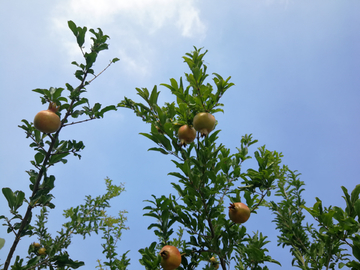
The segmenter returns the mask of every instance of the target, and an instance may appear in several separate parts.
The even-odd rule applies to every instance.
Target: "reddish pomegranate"
[[[161,250],[160,252],[161,260],[161,266],[162,266],[164,270],[173,270],[179,267],[181,263],[181,255],[178,249],[174,246],[169,245],[165,245]]]
[[[39,111],[41,112],[37,113],[34,119],[34,124],[35,128],[44,133],[51,133],[55,132],[60,128],[61,122],[59,116],[55,113],[58,111],[59,107],[58,107],[52,102],[51,101],[47,110]]]
[[[230,204],[229,209],[229,216],[232,221],[239,224],[246,222],[249,219],[250,215],[250,210],[246,204],[239,202],[237,202],[235,203]]]
[[[195,129],[201,133],[201,136],[206,136],[214,129],[216,120],[215,121],[215,117],[212,114],[204,112],[201,112],[196,115],[193,120],[193,125]]]
[[[187,125],[182,125],[184,126],[181,126],[178,132],[178,137],[180,141],[180,145],[183,146],[183,145],[186,146],[186,144],[190,144],[191,143],[195,140],[196,136],[196,131],[194,128]]]

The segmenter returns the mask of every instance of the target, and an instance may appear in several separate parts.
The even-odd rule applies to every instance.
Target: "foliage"
[[[131,109],[146,122],[151,124],[151,133],[140,133],[154,142],[159,146],[149,149],[172,155],[176,158],[173,162],[179,171],[168,173],[177,179],[172,185],[178,195],[163,196],[157,199],[153,194],[154,200],[147,201],[154,206],[145,206],[146,215],[154,217],[158,222],[150,224],[149,229],[155,228],[154,233],[160,238],[157,246],[152,244],[149,249],[144,249],[140,251],[143,255],[143,263],[147,269],[153,269],[155,263],[148,258],[155,258],[155,254],[163,245],[172,243],[171,235],[173,234],[175,223],[186,231],[188,239],[180,242],[183,255],[182,269],[193,269],[199,266],[199,261],[207,261],[214,256],[219,259],[221,267],[225,269],[229,268],[232,261],[241,269],[249,269],[265,262],[279,263],[265,253],[266,236],[257,233],[252,236],[246,232],[246,227],[232,223],[224,213],[226,201],[231,202],[241,201],[241,197],[245,198],[247,204],[253,212],[265,202],[264,198],[270,194],[270,190],[275,189],[275,181],[284,178],[285,168],[280,168],[281,155],[275,151],[269,151],[263,146],[254,153],[259,165],[259,170],[250,169],[245,172],[241,172],[241,166],[244,161],[251,158],[248,154],[248,148],[257,141],[252,139],[252,135],[246,135],[242,138],[240,147],[235,154],[230,154],[230,150],[221,144],[217,145],[219,131],[215,131],[203,139],[198,135],[195,143],[191,143],[187,149],[179,145],[177,134],[179,127],[186,124],[191,125],[195,115],[200,112],[208,112],[212,114],[222,111],[220,99],[232,85],[230,78],[224,79],[218,74],[214,74],[213,81],[215,88],[209,83],[205,83],[207,66],[203,64],[203,58],[206,53],[202,53],[197,47],[191,54],[187,54],[184,58],[192,73],[184,74],[189,85],[185,86],[181,77],[178,84],[175,79],[170,79],[170,84],[164,84],[176,97],[176,102],[168,103],[161,107],[156,103],[159,93],[156,87],[150,92],[145,88],[137,90],[139,95],[145,100],[145,104],[134,102],[126,97],[118,106]],[[243,186],[240,188],[234,185],[241,178]]]
[[[175,102],[166,102],[162,107],[158,103],[159,92],[156,85],[151,91],[145,88],[136,88],[143,102],[136,102],[126,97],[120,103],[103,107],[98,102],[91,105],[86,96],[87,86],[119,58],[114,58],[105,69],[95,75],[93,67],[100,52],[108,48],[108,36],[103,34],[102,29],[90,29],[92,44],[88,52],[83,49],[87,27],[79,27],[69,20],[68,25],[75,37],[84,59],[84,63],[71,62],[77,69],[74,74],[80,83],[75,87],[67,83],[65,88],[33,89],[40,94],[41,103],[53,102],[59,107],[58,114],[61,118],[61,128],[53,134],[46,134],[36,130],[32,122],[23,119],[20,127],[31,141],[30,147],[35,151],[31,169],[27,171],[30,182],[31,197],[27,198],[23,190],[14,191],[9,187],[3,187],[2,192],[8,203],[10,216],[0,215],[8,233],[14,233],[15,239],[10,248],[3,269],[76,269],[83,266],[84,262],[73,259],[67,251],[73,235],[80,235],[84,238],[101,232],[104,261],[98,260],[98,269],[127,269],[130,263],[127,253],[117,254],[116,247],[126,227],[126,212],[120,210],[118,216],[114,217],[107,214],[111,199],[120,195],[125,188],[121,185],[113,185],[111,179],[105,179],[106,193],[94,198],[87,196],[84,203],[64,211],[65,222],[54,238],[50,233],[47,226],[49,211],[55,207],[51,193],[54,188],[55,176],[49,173],[49,168],[60,162],[66,164],[69,154],[81,158],[80,152],[85,146],[83,142],[70,139],[59,139],[62,129],[69,126],[104,117],[105,113],[119,108],[128,108],[150,126],[150,131],[141,134],[156,144],[149,149],[171,157],[176,169],[168,174],[172,179],[174,193],[146,200],[145,215],[155,219],[148,227],[159,239],[138,250],[142,256],[140,262],[146,270],[161,269],[159,252],[164,245],[174,245],[181,251],[182,263],[178,269],[217,269],[266,270],[270,264],[282,265],[276,258],[272,258],[267,247],[269,240],[262,232],[248,232],[246,224],[235,224],[228,217],[226,203],[245,202],[251,211],[250,220],[261,206],[275,214],[274,222],[278,231],[278,245],[289,248],[293,257],[292,265],[301,269],[332,269],[346,267],[360,270],[360,184],[350,193],[343,187],[346,209],[336,206],[324,207],[318,197],[313,207],[307,207],[302,197],[305,185],[299,178],[299,174],[282,164],[282,153],[267,149],[265,145],[252,150],[254,154],[249,154],[251,147],[258,142],[251,134],[243,135],[234,153],[222,144],[218,143],[220,131],[216,129],[204,137],[198,133],[195,141],[187,145],[179,144],[178,131],[183,124],[191,126],[196,113],[205,112],[215,115],[223,111],[222,96],[235,84],[214,72],[210,83],[204,59],[207,51],[194,47],[194,51],[182,57],[190,70],[182,80],[170,79],[169,84],[161,84],[175,96]],[[37,237],[39,243],[32,243],[28,249],[28,256],[12,258],[19,242],[24,237]],[[256,168],[243,169],[244,163],[253,157],[256,162]],[[306,211],[314,218],[316,224],[305,224]],[[6,241],[0,237],[0,250]]]
[[[356,186],[350,197],[345,187],[342,188],[347,206],[345,211],[339,207],[335,207],[323,208],[321,200],[316,198],[317,202],[310,208],[305,206],[305,201],[300,197],[303,190],[304,183],[298,179],[299,174],[292,172],[288,176],[288,181],[284,182],[279,181],[277,195],[284,199],[279,203],[271,202],[270,208],[276,215],[275,221],[281,234],[278,238],[278,244],[283,246],[289,246],[291,252],[294,257],[293,264],[301,269],[332,269],[341,268],[346,265],[352,269],[359,269],[359,243],[357,240],[359,237],[359,213],[356,209],[360,203],[359,197],[360,185]],[[302,211],[304,209],[310,213],[318,224],[319,229],[315,229],[313,224],[304,226],[303,222],[305,217]],[[357,261],[348,258],[346,246],[351,248],[354,256]]]
[[[125,97],[117,106],[132,109],[144,122],[151,125],[150,132],[141,134],[154,142],[156,146],[149,149],[167,155],[171,155],[177,171],[168,173],[176,179],[171,183],[175,195],[157,197],[152,194],[153,200],[146,200],[149,204],[144,215],[153,217],[156,221],[148,226],[160,240],[139,251],[143,256],[140,262],[147,269],[158,269],[159,265],[158,253],[162,246],[169,244],[177,246],[182,254],[182,265],[178,269],[199,269],[201,261],[208,263],[201,269],[215,269],[220,265],[222,269],[268,269],[268,263],[281,264],[269,255],[265,245],[270,241],[260,232],[249,234],[244,223],[240,225],[231,222],[226,214],[225,202],[236,202],[245,201],[254,215],[259,207],[268,207],[275,215],[275,222],[280,233],[278,237],[279,245],[289,246],[293,257],[293,265],[303,269],[332,269],[336,266],[346,266],[359,269],[358,261],[350,260],[343,245],[349,245],[352,249],[354,257],[359,261],[359,186],[355,188],[350,198],[343,186],[347,206],[345,213],[340,207],[322,209],[320,200],[311,208],[307,208],[301,196],[304,184],[298,178],[298,174],[281,163],[282,154],[268,149],[264,146],[258,147],[253,156],[249,155],[249,147],[257,142],[251,135],[244,135],[236,152],[232,154],[230,150],[217,142],[220,130],[216,130],[203,139],[198,133],[196,141],[185,147],[178,141],[178,130],[183,125],[191,125],[196,113],[205,112],[213,114],[223,111],[220,99],[233,84],[230,77],[225,79],[215,72],[212,79],[213,85],[206,81],[209,76],[203,60],[206,53],[195,47],[193,53],[187,53],[183,58],[191,73],[185,73],[186,86],[182,78],[177,81],[171,78],[169,84],[162,84],[176,97],[176,102],[166,103],[162,106],[158,105],[159,92],[155,86],[151,92],[147,88],[135,89],[144,102],[136,102]],[[318,230],[312,225],[304,225],[304,208],[311,213],[320,226]],[[242,170],[243,162],[254,157],[259,167]],[[281,197],[281,201],[276,203],[271,195],[275,191],[275,197]],[[172,238],[173,233],[177,229],[181,238]],[[213,263],[214,258],[219,261],[219,265]]]
[[[52,237],[48,231],[47,224],[49,210],[54,208],[52,191],[55,183],[55,176],[49,174],[49,168],[60,162],[66,164],[69,154],[81,158],[80,152],[85,146],[82,141],[60,139],[60,135],[63,128],[95,119],[103,118],[105,113],[116,109],[115,104],[103,107],[98,102],[91,106],[88,99],[84,96],[88,85],[113,63],[120,59],[114,58],[105,69],[96,75],[92,68],[100,52],[108,48],[107,40],[108,36],[103,34],[102,30],[88,30],[93,34],[91,47],[89,52],[85,52],[83,47],[87,28],[78,27],[71,20],[67,24],[75,36],[79,47],[84,58],[84,63],[71,62],[78,68],[75,72],[75,77],[81,82],[75,87],[66,83],[67,96],[64,96],[64,88],[34,89],[34,92],[41,94],[40,98],[42,103],[52,102],[59,106],[58,114],[61,118],[61,127],[54,134],[46,134],[35,129],[33,123],[22,119],[23,124],[19,127],[25,131],[27,137],[32,141],[30,146],[35,152],[34,158],[31,162],[33,168],[26,172],[29,176],[31,195],[29,199],[25,199],[25,192],[20,190],[13,191],[8,186],[1,189],[8,203],[10,216],[0,215],[9,233],[14,233],[15,239],[10,249],[4,265],[4,270],[9,269],[13,255],[20,240],[26,236],[31,237],[37,237],[40,243],[29,247],[27,259],[16,257],[11,269],[75,269],[83,265],[83,262],[71,259],[66,249],[71,243],[71,236],[77,234],[84,237],[102,231],[105,242],[103,246],[106,257],[109,261],[104,263],[114,269],[113,264],[128,266],[128,260],[125,253],[120,260],[115,257],[119,254],[115,253],[116,242],[120,237],[123,229],[127,229],[124,225],[125,219],[124,212],[120,212],[117,218],[111,217],[106,215],[105,209],[110,207],[109,200],[120,195],[124,188],[120,186],[113,185],[111,179],[106,179],[107,193],[94,199],[87,195],[85,204],[64,211],[64,216],[69,220],[64,224],[56,237]],[[33,213],[36,208],[41,209],[34,222]],[[26,205],[26,210],[24,214],[20,213],[22,204]],[[4,244],[4,239],[0,239],[0,249]],[[77,120],[80,116],[84,119]]]

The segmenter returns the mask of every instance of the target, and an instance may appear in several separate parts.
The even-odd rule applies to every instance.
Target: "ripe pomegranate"
[[[34,119],[34,124],[35,128],[44,133],[51,133],[55,132],[60,128],[61,122],[59,116],[55,113],[58,111],[59,107],[58,107],[52,102],[51,101],[47,110],[39,111],[41,112],[37,113]]]
[[[184,126],[181,126],[178,132],[178,137],[180,141],[180,146],[182,146],[188,144],[189,144],[195,140],[196,136],[196,131],[194,128],[187,125],[182,125]]]
[[[179,267],[181,263],[181,255],[178,249],[174,246],[169,245],[165,245],[161,250],[160,252],[161,260],[161,266],[162,266],[164,270],[173,270]]]
[[[41,248],[38,250],[38,254],[41,255],[45,255],[46,253],[46,249],[45,248]]]
[[[246,222],[249,219],[250,215],[250,210],[246,204],[239,202],[235,202],[237,203],[231,203],[229,207],[229,216],[232,221],[239,224]]]
[[[204,112],[201,112],[196,115],[193,120],[193,125],[195,129],[201,133],[201,136],[206,136],[214,129],[215,125],[215,118],[212,114]]]

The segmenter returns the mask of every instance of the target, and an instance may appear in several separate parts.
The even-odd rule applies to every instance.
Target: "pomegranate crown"
[[[165,250],[160,253],[161,257],[164,257],[162,258],[167,259],[169,256],[169,252],[166,250]]]
[[[55,113],[59,110],[60,106],[57,106],[55,102],[50,101],[48,109],[49,110]]]

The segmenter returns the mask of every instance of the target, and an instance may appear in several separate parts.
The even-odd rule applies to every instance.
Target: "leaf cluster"
[[[150,132],[141,134],[154,142],[157,146],[149,149],[175,157],[174,163],[178,171],[168,173],[177,180],[171,183],[177,195],[163,196],[158,198],[153,195],[153,200],[146,200],[150,204],[143,209],[148,211],[144,215],[153,217],[157,222],[149,224],[148,230],[153,228],[155,235],[159,238],[159,242],[139,251],[144,257],[139,261],[148,269],[153,269],[159,265],[159,257],[157,253],[163,245],[175,243],[183,252],[181,269],[193,269],[198,267],[201,261],[208,262],[213,256],[219,258],[219,265],[224,269],[230,269],[230,262],[248,261],[246,268],[266,262],[275,262],[269,255],[264,255],[267,251],[263,246],[267,243],[262,235],[249,236],[246,232],[246,227],[232,223],[224,212],[226,209],[225,202],[235,202],[244,199],[255,214],[258,207],[264,204],[264,199],[275,187],[274,183],[278,179],[283,177],[284,169],[280,167],[281,155],[275,151],[269,151],[264,146],[259,148],[254,154],[259,166],[258,170],[252,169],[242,172],[241,166],[244,161],[251,158],[248,150],[250,146],[256,143],[251,134],[243,136],[235,154],[231,154],[229,149],[222,145],[216,144],[220,130],[215,130],[203,139],[198,134],[196,140],[185,148],[179,142],[177,135],[178,130],[181,126],[186,124],[191,126],[194,116],[200,112],[208,112],[213,114],[222,111],[220,99],[227,90],[235,84],[229,82],[230,77],[225,80],[218,74],[214,73],[213,81],[215,87],[205,81],[208,77],[207,70],[203,58],[206,53],[202,53],[201,49],[195,48],[194,52],[186,54],[183,59],[190,69],[191,73],[185,73],[186,86],[181,77],[178,83],[175,79],[170,79],[170,84],[162,84],[176,97],[176,102],[166,103],[162,107],[157,104],[160,93],[155,86],[150,93],[146,88],[137,89],[138,94],[144,102],[135,102],[125,97],[118,106],[130,109],[145,122],[151,125]],[[181,236],[187,237],[176,241],[171,238],[176,228],[182,231]],[[213,269],[215,264],[209,263],[206,269]],[[254,239],[258,239],[258,245],[252,246]],[[241,184],[240,188],[235,183]],[[249,245],[243,244],[249,241]]]
[[[345,212],[342,208],[335,206],[323,207],[322,202],[319,198],[316,198],[316,202],[313,207],[307,207],[300,194],[304,191],[304,183],[298,179],[300,174],[290,171],[285,179],[278,182],[278,188],[276,195],[283,199],[277,203],[271,200],[269,207],[275,215],[274,221],[280,233],[278,240],[279,245],[290,247],[290,251],[294,257],[291,263],[301,269],[336,269],[336,267],[342,268],[344,266],[350,267],[350,269],[359,269],[359,238],[358,233],[360,229],[358,205],[360,205],[359,195],[360,185],[357,185],[350,196],[346,188],[342,187],[346,204]],[[305,216],[303,212],[304,208],[313,217],[318,224],[318,229],[312,224],[304,224]],[[352,254],[357,260],[351,260],[346,246],[352,249]]]
[[[96,119],[103,118],[105,113],[118,109],[113,105],[103,106],[99,103],[91,104],[85,95],[89,84],[108,68],[111,64],[117,62],[119,58],[114,58],[103,70],[96,74],[93,68],[98,56],[101,51],[108,49],[108,36],[103,34],[101,29],[90,29],[91,37],[90,51],[85,51],[84,45],[87,27],[78,27],[74,22],[69,21],[68,26],[76,38],[77,43],[83,56],[84,63],[71,62],[78,68],[73,75],[80,81],[77,86],[73,86],[68,83],[65,84],[65,88],[59,87],[51,87],[47,89],[37,88],[32,91],[40,94],[41,104],[50,103],[49,107],[57,109],[57,113],[61,120],[60,128],[52,134],[43,133],[36,129],[33,123],[25,119],[19,127],[25,131],[26,135],[31,141],[30,146],[35,152],[34,158],[31,162],[33,168],[27,171],[30,182],[29,186],[31,193],[29,198],[25,198],[25,192],[20,190],[12,191],[10,187],[3,187],[2,191],[8,203],[11,216],[0,215],[0,219],[4,221],[3,225],[7,226],[7,232],[15,234],[15,239],[10,249],[4,265],[4,270],[8,270],[12,258],[18,244],[22,237],[38,235],[41,240],[41,244],[46,247],[46,257],[40,256],[34,248],[30,249],[29,258],[23,267],[24,259],[18,256],[11,268],[16,269],[39,269],[48,267],[52,269],[64,269],[77,268],[84,264],[71,260],[65,250],[70,243],[70,235],[75,234],[87,235],[105,226],[102,222],[104,208],[109,207],[108,200],[120,194],[122,189],[107,182],[108,192],[106,196],[94,199],[88,197],[85,205],[67,210],[65,216],[72,220],[64,225],[65,229],[61,230],[58,238],[52,239],[45,226],[47,219],[47,211],[55,207],[51,192],[55,185],[55,176],[48,174],[49,168],[60,162],[66,165],[68,156],[73,155],[81,159],[81,152],[85,146],[83,142],[71,139],[60,139],[62,128]],[[38,207],[42,209],[35,226],[32,223],[33,209]],[[108,244],[108,256],[116,257],[116,253],[110,247],[115,245],[111,240]],[[26,208],[24,215],[20,210],[24,204]],[[118,224],[122,224],[124,220],[117,220]],[[115,233],[116,238],[119,233],[118,229]]]

